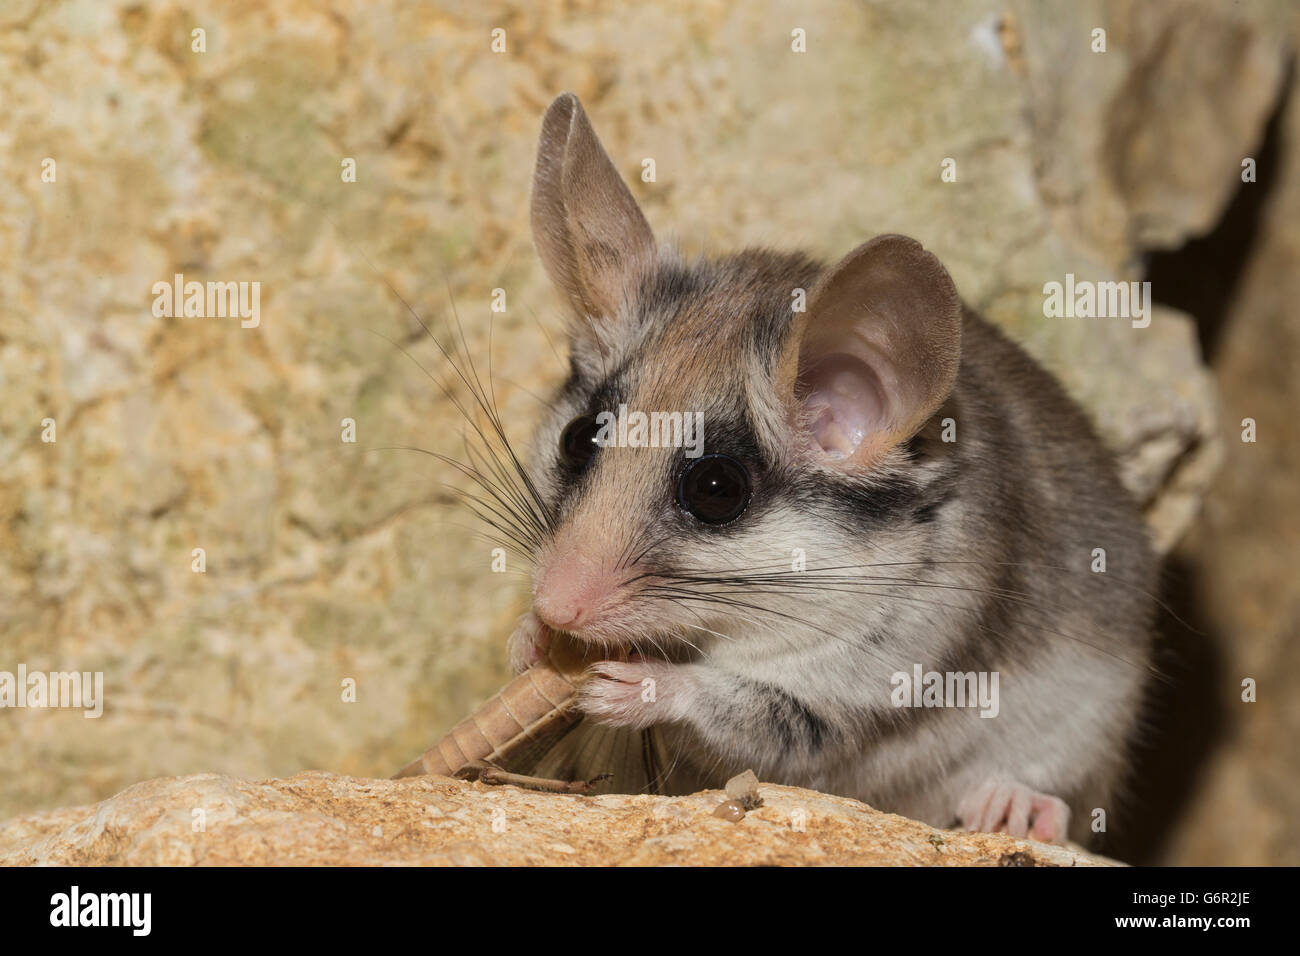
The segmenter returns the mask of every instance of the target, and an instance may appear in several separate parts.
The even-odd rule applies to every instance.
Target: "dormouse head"
[[[570,371],[536,437],[530,472],[548,511],[547,532],[534,557],[534,611],[549,626],[602,644],[683,639],[694,646],[733,635],[737,622],[777,628],[815,618],[817,596],[805,589],[796,600],[788,584],[802,570],[830,566],[856,548],[881,550],[904,540],[925,495],[913,441],[951,393],[959,367],[962,306],[942,264],[912,239],[890,235],[870,239],[828,269],[801,255],[754,250],[691,263],[657,244],[648,222],[602,146],[575,95],[564,94],[546,112],[536,163],[531,212],[534,241],[542,262],[569,305]]]

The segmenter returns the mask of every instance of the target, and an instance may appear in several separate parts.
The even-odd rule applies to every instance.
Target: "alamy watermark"
[[[51,910],[49,920],[52,927],[121,927],[131,929],[134,936],[148,936],[151,931],[151,911],[152,895],[148,892],[113,893],[109,892],[81,892],[79,885],[72,885],[68,893],[57,893],[50,897]]]
[[[969,708],[979,707],[982,719],[996,717],[1000,711],[999,694],[999,672],[923,672],[922,664],[914,664],[912,674],[900,670],[891,676],[891,702],[894,707],[942,707]]]
[[[103,711],[103,672],[56,672],[28,671],[26,664],[20,663],[16,673],[0,670],[0,708],[83,708],[83,717],[90,719],[100,718]]]
[[[602,411],[594,418],[598,428],[594,441],[598,447],[669,447],[685,449],[686,458],[698,458],[703,454],[703,412],[628,411],[627,404],[619,404],[617,413]]]
[[[1049,280],[1043,287],[1044,300],[1043,315],[1050,318],[1129,318],[1133,328],[1146,328],[1151,322],[1151,285],[1150,281],[1130,282],[1076,280],[1074,273],[1067,273],[1064,283]]]
[[[155,297],[152,308],[155,317],[240,317],[242,328],[256,328],[260,323],[260,281],[211,281],[204,283],[193,280],[186,282],[182,273],[176,273],[171,282],[161,281],[154,283],[151,290]]]

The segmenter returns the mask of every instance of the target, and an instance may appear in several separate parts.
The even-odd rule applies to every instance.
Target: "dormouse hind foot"
[[[1005,778],[992,778],[967,793],[959,805],[957,813],[960,826],[966,830],[1008,834],[1015,837],[1026,837],[1043,842],[1064,842],[1069,830],[1070,811],[1065,802],[1054,796],[1037,792],[1027,786]]]

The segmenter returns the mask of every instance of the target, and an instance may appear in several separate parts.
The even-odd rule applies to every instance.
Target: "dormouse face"
[[[548,626],[601,644],[647,643],[661,650],[676,640],[693,646],[727,638],[736,620],[773,628],[817,616],[792,611],[789,575],[800,573],[800,551],[824,568],[854,550],[855,536],[869,536],[879,548],[911,526],[925,502],[924,472],[916,467],[914,437],[951,391],[958,364],[961,308],[951,281],[937,260],[912,240],[890,235],[867,242],[828,270],[800,256],[754,251],[692,265],[657,247],[647,222],[593,132],[575,96],[564,95],[547,111],[538,158],[532,209],[534,238],[544,265],[572,305],[569,375],[535,439],[530,473],[547,511],[547,527],[534,556],[534,612]],[[806,604],[817,599],[807,587],[799,597]]]

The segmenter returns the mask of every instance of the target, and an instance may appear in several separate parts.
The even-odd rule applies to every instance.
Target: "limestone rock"
[[[711,815],[725,793],[710,790],[682,797],[556,795],[429,776],[398,781],[362,779],[309,771],[287,779],[251,782],[212,773],[142,782],[99,804],[15,819],[0,825],[0,865],[875,865],[1094,866],[1114,863],[1078,850],[999,835],[950,832],[876,810],[855,801],[791,787],[760,784],[761,805],[733,823]]]

